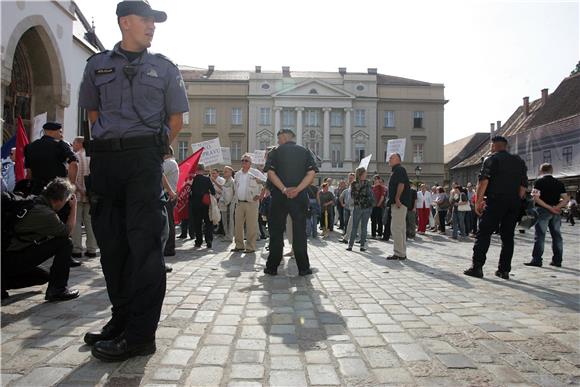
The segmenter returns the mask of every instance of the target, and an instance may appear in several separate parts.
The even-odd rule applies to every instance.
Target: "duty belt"
[[[91,152],[115,152],[119,151],[153,147],[158,147],[161,145],[159,136],[155,135],[148,135],[146,136],[142,136],[122,138],[102,139],[93,139],[91,142]]]

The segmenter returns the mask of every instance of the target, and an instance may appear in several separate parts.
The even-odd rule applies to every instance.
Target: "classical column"
[[[330,161],[330,119],[329,119],[331,108],[323,108],[324,115],[323,128],[324,129],[323,136],[323,161]]]
[[[280,107],[274,107],[275,114],[274,125],[274,136],[276,136],[278,132],[281,128],[281,114],[282,108]]]
[[[352,138],[351,127],[351,116],[352,108],[345,108],[345,119],[344,146],[345,148],[344,153],[345,157],[345,161],[352,161],[352,147],[351,142]]]
[[[302,145],[303,141],[303,112],[304,108],[302,107],[296,107],[295,109],[297,113],[296,124],[296,132],[297,142],[295,142],[299,145]]]

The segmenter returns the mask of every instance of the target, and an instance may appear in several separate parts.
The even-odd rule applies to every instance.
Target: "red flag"
[[[176,224],[181,222],[181,220],[188,219],[189,198],[191,190],[191,182],[196,172],[199,161],[203,152],[204,148],[201,148],[179,164],[179,175],[177,187],[178,195],[178,200],[174,210],[174,218]]]
[[[24,150],[25,146],[29,144],[27,136],[21,117],[18,115],[17,122],[18,120],[18,125],[16,137],[15,165],[15,174],[16,182],[25,179],[24,154]]]

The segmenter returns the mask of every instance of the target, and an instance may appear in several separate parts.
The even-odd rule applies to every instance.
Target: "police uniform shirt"
[[[268,158],[265,165],[264,170],[266,172],[270,170],[274,171],[285,187],[297,187],[309,171],[319,172],[312,154],[309,150],[292,142],[288,142],[279,146],[268,154]],[[272,188],[278,190],[277,186]]]
[[[67,177],[67,169],[65,163],[70,163],[78,160],[70,146],[65,142],[46,135],[26,146],[24,150],[25,162],[25,168],[31,169],[33,179],[47,182],[57,177]]]
[[[146,51],[130,63],[126,56],[120,51],[120,42],[113,49],[94,55],[88,60],[80,90],[79,106],[90,111],[99,111],[98,118],[92,128],[92,137],[96,139],[104,139],[141,136],[158,133],[162,125],[167,130],[166,121],[170,115],[190,111],[184,83],[177,66],[160,54],[152,54]],[[136,70],[131,83],[123,68],[129,65]],[[139,114],[146,124],[142,123]]]
[[[537,179],[534,184],[534,188],[538,189],[540,192],[540,199],[550,206],[555,206],[559,203],[561,199],[561,195],[566,193],[564,184],[556,179],[551,175],[546,174]]]
[[[527,187],[528,183],[527,176],[527,169],[524,161],[519,156],[510,154],[506,151],[498,151],[484,160],[478,179],[480,181],[484,179],[489,179],[486,195],[519,195],[519,186]]]

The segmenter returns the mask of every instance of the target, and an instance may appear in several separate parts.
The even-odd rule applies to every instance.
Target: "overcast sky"
[[[338,67],[347,67],[347,71],[365,71],[370,67],[377,67],[380,73],[445,84],[445,98],[449,100],[445,108],[445,144],[478,131],[489,131],[489,123],[500,120],[504,123],[527,95],[532,100],[539,98],[541,88],[548,88],[552,93],[563,78],[568,76],[580,58],[580,0],[521,1],[517,0],[487,1],[353,0],[218,0],[206,1],[150,0],[152,8],[167,11],[168,21],[158,25],[151,50],[164,54],[180,65],[199,67],[214,65],[221,70],[252,70],[256,64],[264,69],[280,71],[282,66],[290,66],[292,70],[337,71]],[[120,38],[115,15],[116,0],[75,0],[88,19],[94,18],[98,35],[107,48],[111,48]]]

